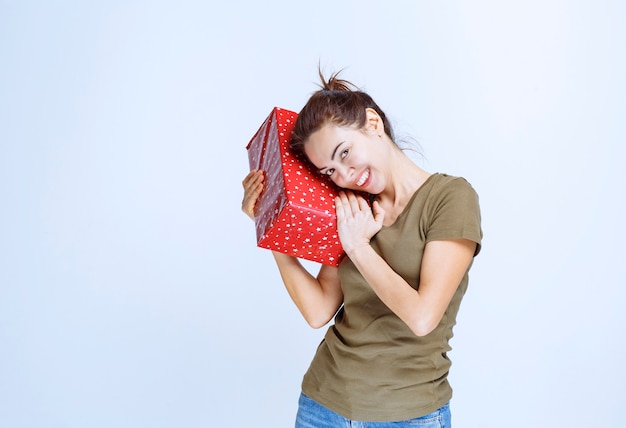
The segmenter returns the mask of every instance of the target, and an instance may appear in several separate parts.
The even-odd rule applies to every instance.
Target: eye
[[[323,173],[328,176],[332,176],[333,172],[334,174],[335,169],[334,168],[330,168],[328,169]]]
[[[340,158],[343,159],[348,155],[349,149],[347,149],[343,150],[340,154]]]

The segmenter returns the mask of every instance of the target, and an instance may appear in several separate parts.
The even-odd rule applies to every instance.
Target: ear
[[[366,122],[364,127],[366,132],[374,134],[381,136],[384,134],[384,125],[382,119],[374,109],[370,108],[366,108]]]

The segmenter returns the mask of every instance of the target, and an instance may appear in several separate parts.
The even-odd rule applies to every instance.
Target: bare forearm
[[[317,278],[305,269],[297,258],[278,252],[273,252],[281,277],[290,296],[309,325],[314,328],[318,328],[324,325],[330,320],[337,310],[341,303],[343,298],[338,285],[334,286],[331,281],[325,281],[321,271]]]
[[[318,328],[326,324],[337,311],[343,300],[341,289],[335,268],[330,268],[325,266],[321,268],[317,278],[310,274],[301,264],[298,259],[278,252],[272,252],[277,264],[284,283],[290,296],[308,323],[314,328]],[[242,211],[254,221],[254,208],[263,190],[264,172],[259,170],[253,170],[243,179],[244,196],[242,202]]]
[[[420,297],[417,291],[413,288],[400,276],[375,252],[371,246],[367,245],[354,250],[348,255],[369,285],[385,305],[393,312],[418,335],[423,335],[423,328],[418,325],[421,320],[415,315],[420,313]]]
[[[461,281],[470,265],[477,243],[463,239],[431,241],[426,245],[421,265],[419,291],[414,289],[401,277],[368,245],[361,246],[351,251],[349,256],[353,262],[378,296],[416,335],[421,336],[428,334],[438,325]]]

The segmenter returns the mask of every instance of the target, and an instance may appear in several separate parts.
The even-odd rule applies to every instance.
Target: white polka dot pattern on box
[[[337,266],[344,255],[337,233],[334,200],[338,190],[331,181],[320,174],[312,167],[295,156],[289,149],[290,136],[297,117],[295,112],[275,107],[246,147],[248,151],[250,169],[260,169],[266,172],[265,189],[255,208],[255,220],[258,246],[331,266]]]

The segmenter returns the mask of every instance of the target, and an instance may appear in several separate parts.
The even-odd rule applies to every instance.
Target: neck
[[[389,164],[393,166],[388,173],[388,179],[386,188],[378,196],[379,202],[387,209],[397,209],[402,210],[408,201],[412,196],[422,185],[428,178],[431,174],[419,167],[399,149],[392,155],[392,160]]]

